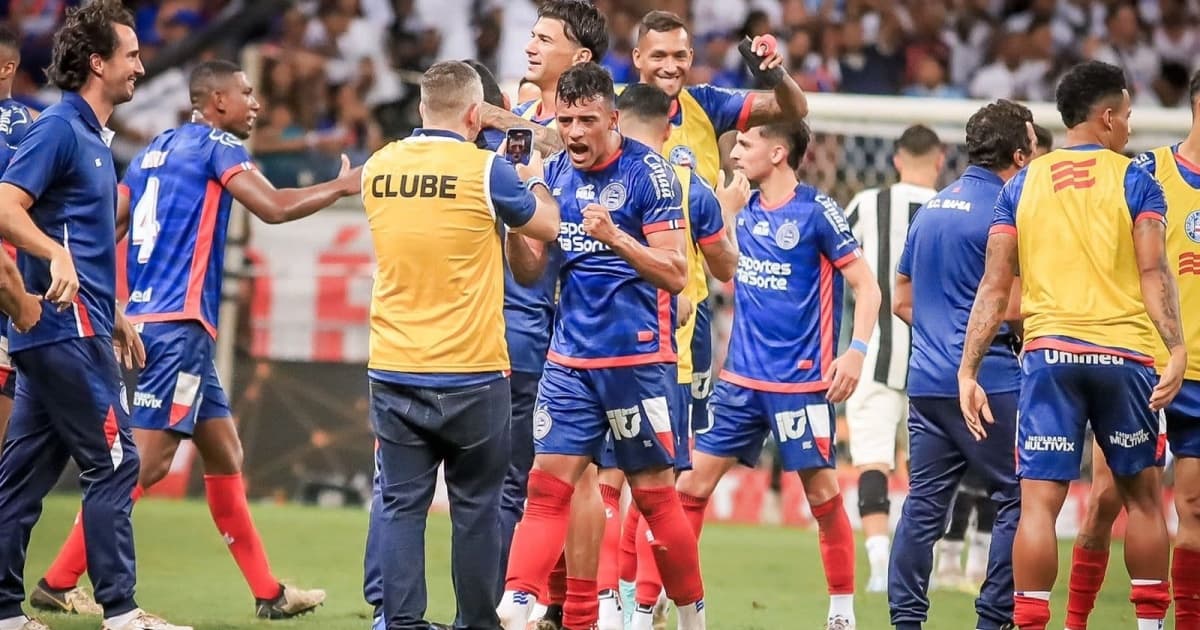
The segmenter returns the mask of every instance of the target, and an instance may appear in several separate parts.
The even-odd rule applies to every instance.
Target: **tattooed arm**
[[[534,136],[535,148],[544,155],[550,155],[563,149],[563,143],[557,131],[546,126],[537,124],[516,115],[502,108],[483,103],[480,110],[482,127],[492,128],[504,131],[516,127],[531,128]]]
[[[791,76],[785,73],[784,79],[771,91],[757,91],[753,93],[753,98],[746,128],[775,122],[800,120],[806,117],[808,112],[808,104],[804,92]]]
[[[1150,399],[1151,408],[1157,410],[1167,405],[1179,391],[1187,364],[1187,352],[1183,337],[1177,284],[1168,264],[1165,251],[1165,224],[1158,220],[1138,220],[1133,227],[1134,248],[1139,270],[1141,291],[1146,309],[1164,344],[1170,353],[1170,358]]]
[[[1018,254],[1016,233],[997,231],[990,235],[987,243],[985,269],[970,315],[958,374],[960,405],[969,429],[978,441],[987,437],[982,421],[993,422],[992,414],[987,402],[986,394],[976,380],[983,359],[1007,313],[1011,288],[1018,269]]]

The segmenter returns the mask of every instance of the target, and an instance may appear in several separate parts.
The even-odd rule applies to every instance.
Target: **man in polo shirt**
[[[132,17],[117,0],[99,0],[69,13],[55,40],[48,76],[64,92],[63,101],[48,108],[30,128],[0,181],[0,237],[19,248],[18,264],[27,290],[46,296],[39,322],[26,331],[10,326],[10,350],[20,375],[4,456],[0,461],[0,513],[5,514],[5,527],[0,528],[0,630],[44,630],[47,626],[22,614],[24,560],[30,532],[40,513],[42,500],[58,479],[71,455],[81,470],[84,530],[92,583],[105,615],[101,630],[177,630],[181,629],[139,609],[133,598],[135,582],[134,542],[130,515],[139,462],[130,433],[128,406],[112,344],[126,357],[143,355],[137,335],[115,307],[115,226],[116,174],[108,144],[113,135],[104,126],[116,105],[131,100],[136,80],[143,74]]]

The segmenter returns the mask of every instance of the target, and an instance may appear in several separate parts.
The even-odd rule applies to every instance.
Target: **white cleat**
[[[872,574],[869,579],[865,590],[869,593],[886,593],[888,589],[887,584],[887,576]]]
[[[121,625],[113,625],[109,620],[105,620],[102,624],[100,630],[193,630],[193,626],[180,626],[172,624],[157,616],[139,610],[134,618]]]
[[[835,615],[827,620],[826,630],[855,630],[856,626],[850,619],[841,615]]]

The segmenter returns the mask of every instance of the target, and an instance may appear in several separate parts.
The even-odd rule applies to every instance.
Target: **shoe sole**
[[[290,613],[276,609],[269,609],[268,615],[263,615],[260,609],[256,611],[256,618],[267,620],[283,620],[303,616],[315,612],[317,608],[322,607],[324,602],[322,601],[307,608],[294,612]]]
[[[81,615],[82,614],[71,604],[65,600],[61,600],[56,598],[50,593],[40,588],[36,588],[30,596],[29,602],[32,607],[38,610],[67,614]]]

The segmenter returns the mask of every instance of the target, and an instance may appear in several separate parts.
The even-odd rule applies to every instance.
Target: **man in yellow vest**
[[[988,241],[985,269],[969,320],[958,377],[960,404],[969,429],[979,439],[984,439],[993,416],[978,378],[980,366],[1004,317],[1012,283],[1019,270],[1024,331],[1023,381],[1017,416],[1017,472],[1021,482],[1021,514],[1013,547],[1014,623],[1023,630],[1044,630],[1050,619],[1049,601],[1059,565],[1055,525],[1071,481],[1078,478],[1086,424],[1090,424],[1111,468],[1129,520],[1126,559],[1138,629],[1161,628],[1170,600],[1168,578],[1169,540],[1163,516],[1161,478],[1165,441],[1164,409],[1179,392],[1188,362],[1177,289],[1166,255],[1165,204],[1162,189],[1150,174],[1119,153],[1128,142],[1131,105],[1122,69],[1093,60],[1071,68],[1056,88],[1057,107],[1068,130],[1065,147],[1033,161],[1006,184],[997,202]],[[1162,376],[1155,379],[1154,356],[1164,354]]]
[[[370,316],[369,376],[372,423],[379,445],[382,516],[372,521],[382,554],[383,616],[387,628],[409,628],[425,624],[426,590],[423,568],[425,519],[433,496],[439,467],[443,464],[451,503],[454,554],[452,564],[460,626],[496,629],[495,591],[500,565],[499,501],[509,457],[509,358],[504,335],[503,301],[504,265],[497,218],[512,231],[544,242],[556,238],[559,227],[559,209],[542,179],[542,162],[535,152],[528,165],[515,167],[493,153],[475,147],[484,92],[478,73],[467,64],[451,60],[434,65],[422,77],[420,111],[424,127],[376,152],[363,167],[363,200],[375,247],[377,266]]]

